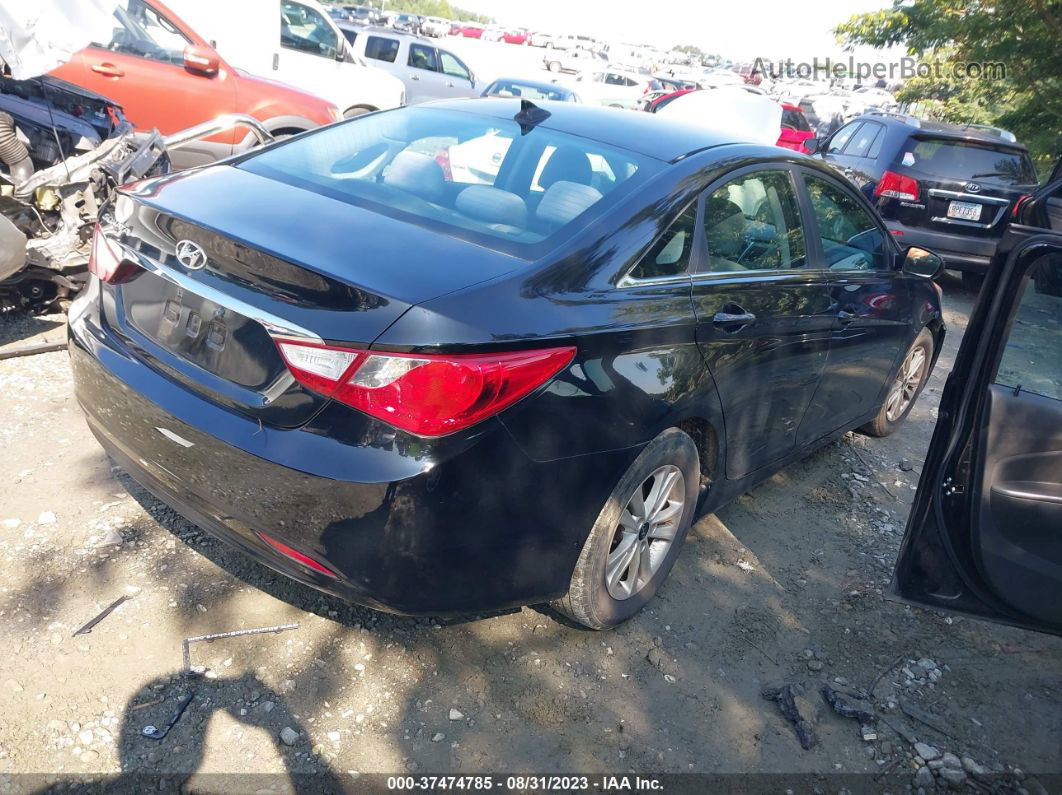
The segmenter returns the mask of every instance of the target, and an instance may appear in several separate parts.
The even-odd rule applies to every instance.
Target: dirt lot
[[[946,376],[973,300],[947,282],[949,341],[929,387],[905,427],[891,439],[874,440],[852,435],[781,473],[694,529],[670,580],[650,608],[617,631],[597,634],[567,626],[541,608],[456,623],[398,618],[343,604],[281,579],[197,531],[110,466],[89,433],[73,397],[65,352],[0,361],[0,551],[4,575],[0,590],[0,773],[83,774],[165,772],[199,790],[212,788],[208,774],[320,772],[340,783],[364,772],[768,772],[835,790],[838,774],[854,774],[867,788],[905,788],[950,783],[957,788],[1019,786],[1035,795],[1062,770],[1062,643],[1058,639],[901,606],[883,598]],[[817,691],[822,682],[865,689],[879,676],[871,708],[882,716],[875,739],[862,739],[859,722],[829,711]],[[806,682],[801,706],[819,742],[806,751],[776,705],[760,696],[764,687]],[[295,622],[298,630],[192,645],[192,662],[210,667],[206,678],[192,682],[181,676],[181,640],[187,636]],[[62,336],[61,317],[0,320],[0,344]],[[183,718],[161,743],[139,736],[145,724],[163,725],[191,688],[196,692]],[[89,634],[71,637],[77,628],[121,595],[132,596]],[[920,772],[914,741],[935,746],[918,748],[928,765]],[[280,775],[267,785],[283,790],[293,783]]]

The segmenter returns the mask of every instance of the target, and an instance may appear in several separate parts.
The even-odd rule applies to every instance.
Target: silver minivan
[[[406,88],[406,104],[415,104],[432,100],[479,96],[474,75],[461,59],[449,51],[439,47],[429,38],[399,33],[381,28],[357,28],[341,26],[354,53],[364,58],[368,64],[386,70],[401,79]]]

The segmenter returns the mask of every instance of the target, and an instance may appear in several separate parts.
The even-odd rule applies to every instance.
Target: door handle
[[[120,77],[124,76],[124,72],[113,64],[105,62],[103,63],[93,64],[90,66],[91,70],[107,77]]]
[[[857,316],[853,313],[845,310],[838,310],[837,317],[842,324],[846,325],[854,320]]]
[[[420,80],[419,76],[415,74],[411,74],[410,77],[411,80],[418,81]]]
[[[274,52],[272,59],[272,69],[276,72],[279,68],[279,54]]]
[[[850,179],[854,177],[854,172],[852,168],[846,167],[842,169],[843,175]]]
[[[454,83],[452,82],[448,82],[446,83],[447,87],[453,88],[454,87]]]
[[[715,314],[713,318],[713,324],[717,327],[729,333],[737,331],[756,320],[756,316],[752,313],[741,311],[736,312],[730,312],[722,311]]]

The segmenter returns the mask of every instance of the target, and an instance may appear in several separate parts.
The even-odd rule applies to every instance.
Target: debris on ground
[[[783,717],[791,723],[803,749],[808,750],[816,745],[817,739],[812,722],[814,718],[814,711],[804,697],[805,689],[803,685],[797,684],[789,684],[776,688],[768,688],[762,691],[763,698],[776,703]]]
[[[97,624],[101,622],[123,603],[133,597],[127,594],[123,594],[106,607],[90,620],[73,633],[73,637],[89,634]]]

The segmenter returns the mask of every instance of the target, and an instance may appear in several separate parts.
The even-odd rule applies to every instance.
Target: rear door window
[[[1006,186],[1032,186],[1037,184],[1035,170],[1028,155],[1021,151],[978,143],[937,139],[919,139],[911,138],[900,155],[900,164],[930,174],[955,180]]]
[[[415,68],[439,72],[438,60],[435,48],[418,44],[410,44],[409,53],[407,60],[408,65]]]
[[[712,192],[705,200],[703,218],[708,255],[708,269],[713,272],[742,272],[750,270],[776,270],[802,267],[805,263],[805,243],[796,196],[789,172],[782,170],[770,170],[751,173],[735,178]]]
[[[366,40],[365,57],[390,63],[394,63],[398,54],[399,44],[398,40],[380,36],[368,36]]]

